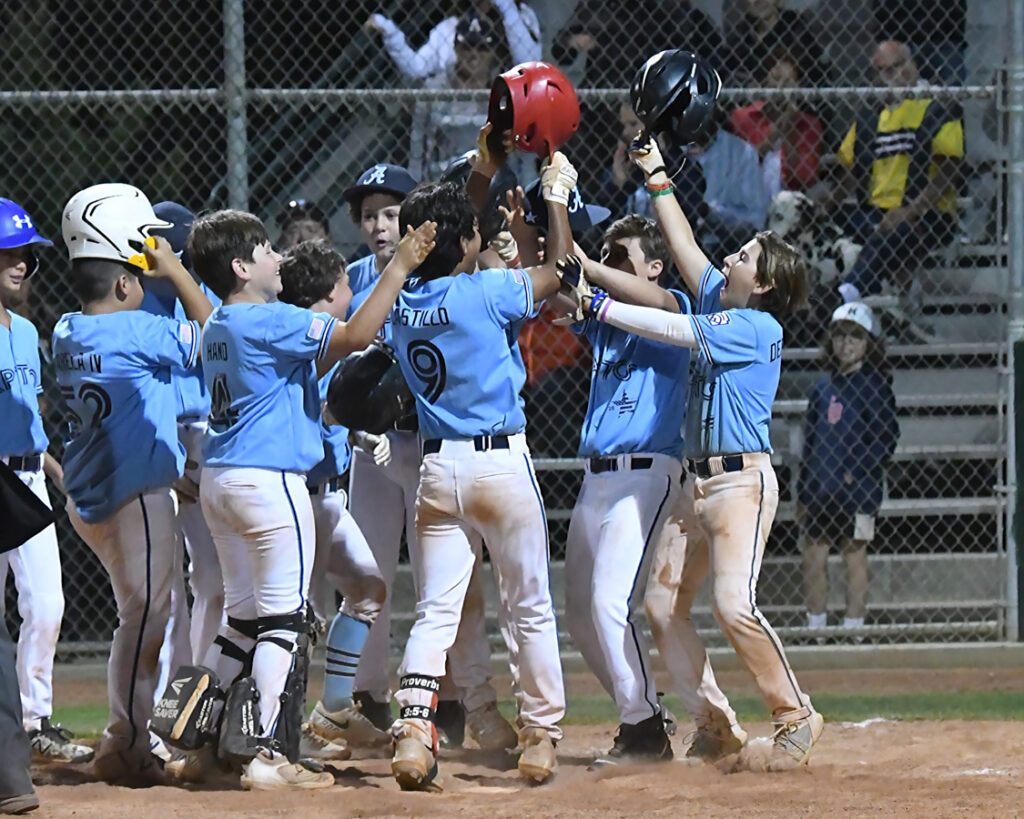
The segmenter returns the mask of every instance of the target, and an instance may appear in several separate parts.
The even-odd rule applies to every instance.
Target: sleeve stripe
[[[186,366],[190,368],[196,364],[200,347],[201,329],[198,321],[189,321],[192,328],[192,340],[190,350],[187,361]]]
[[[532,281],[525,270],[521,270],[524,281],[524,290],[526,293],[526,306],[524,316],[525,319],[529,319],[533,311],[533,307],[534,303]]]
[[[318,359],[323,359],[326,355],[330,340],[334,327],[337,323],[337,319],[331,318],[326,327],[320,341],[317,356]]]
[[[714,365],[715,363],[711,353],[699,321],[696,317],[690,315],[690,321],[701,348],[710,364]]]

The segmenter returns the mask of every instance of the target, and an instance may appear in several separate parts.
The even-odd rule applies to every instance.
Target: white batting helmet
[[[862,327],[872,336],[879,337],[881,328],[878,320],[870,307],[862,302],[849,302],[841,305],[832,313],[831,322],[846,321],[852,322]]]
[[[86,258],[123,261],[146,270],[146,259],[137,245],[145,240],[153,229],[171,227],[171,224],[157,217],[149,200],[142,191],[131,185],[119,183],[106,183],[92,186],[76,193],[65,206],[62,218],[62,233],[71,260]]]

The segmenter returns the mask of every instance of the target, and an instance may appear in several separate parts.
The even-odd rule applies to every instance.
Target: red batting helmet
[[[491,89],[488,118],[493,125],[496,142],[500,141],[500,134],[510,129],[513,133],[516,147],[523,151],[546,157],[563,145],[578,130],[580,119],[579,103],[574,87],[561,71],[548,63],[536,61],[519,64],[496,78]]]

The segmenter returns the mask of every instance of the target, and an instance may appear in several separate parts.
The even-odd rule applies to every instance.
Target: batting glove
[[[545,201],[557,203],[567,207],[570,195],[576,188],[579,173],[560,150],[543,163],[541,170],[541,181],[543,197]]]
[[[648,178],[659,171],[666,171],[666,167],[656,140],[652,137],[645,143],[632,143],[630,147],[630,159],[643,171]]]
[[[360,431],[352,431],[353,442],[371,456],[377,466],[387,466],[391,461],[390,442],[386,435],[377,435]]]
[[[515,239],[509,231],[506,230],[498,232],[490,242],[490,246],[499,256],[505,263],[511,267],[517,267],[520,263],[520,257],[518,247]]]
[[[583,262],[578,256],[571,254],[566,257],[556,261],[556,273],[561,283],[559,294],[572,304],[572,309],[563,317],[553,323],[566,324],[582,321],[584,317],[583,301],[592,297],[593,293],[589,284],[583,274]]]

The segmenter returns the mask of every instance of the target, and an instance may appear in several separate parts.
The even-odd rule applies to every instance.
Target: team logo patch
[[[308,338],[315,341],[319,341],[323,336],[326,325],[322,318],[316,317],[313,320],[306,334]]]
[[[720,312],[718,313],[710,314],[708,317],[708,321],[711,326],[721,326],[730,323],[730,318],[726,312]]]
[[[192,323],[180,323],[178,329],[178,338],[181,343],[190,345],[194,343],[194,329]]]
[[[525,286],[525,274],[523,270],[519,269],[513,269],[511,272],[516,282],[520,285]]]

